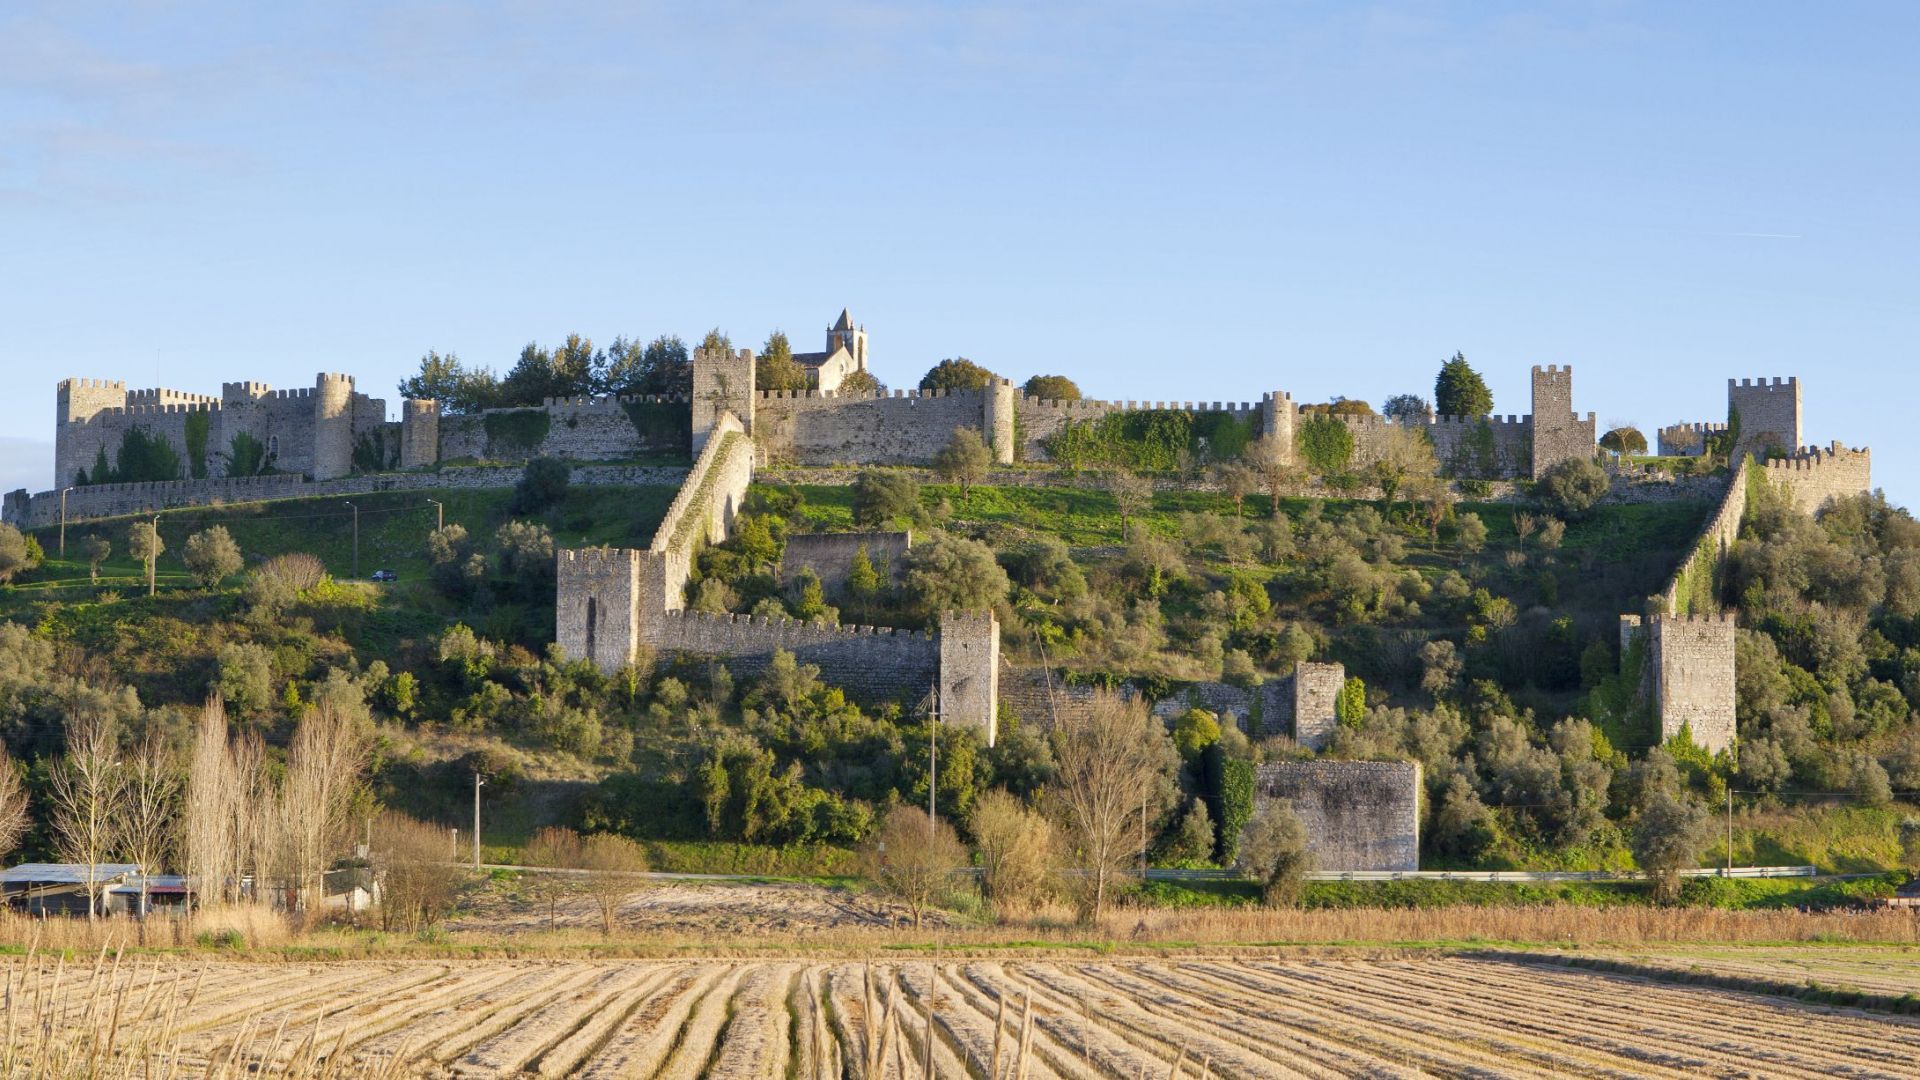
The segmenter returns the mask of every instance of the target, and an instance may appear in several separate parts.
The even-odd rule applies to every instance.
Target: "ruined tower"
[[[751,350],[743,348],[737,352],[699,348],[693,354],[692,443],[691,452],[696,455],[704,448],[719,416],[728,411],[738,418],[744,430],[750,435],[754,429],[755,401],[755,360]]]
[[[433,465],[439,458],[439,436],[440,402],[432,399],[405,399],[402,403],[402,420],[400,466],[404,469],[420,468]]]
[[[570,658],[587,659],[604,671],[615,671],[632,663],[636,657],[639,631],[638,580],[642,552],[633,549],[589,548],[564,550],[557,553],[556,642]]]
[[[1642,688],[1659,724],[1662,743],[1686,728],[1694,744],[1716,753],[1730,749],[1735,741],[1736,725],[1735,653],[1736,621],[1732,612],[1703,615],[1656,614],[1644,620],[1635,614],[1620,616],[1620,635],[1623,659],[1630,658],[1636,643],[1641,648]]]
[[[944,612],[940,618],[939,635],[939,681],[941,716],[947,722],[975,727],[983,733],[988,747],[995,743],[999,689],[1000,642],[998,621],[991,611],[981,612]]]

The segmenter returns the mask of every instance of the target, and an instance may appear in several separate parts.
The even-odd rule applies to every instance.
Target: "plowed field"
[[[1920,1058],[1920,1020],[1639,977],[1464,956],[1411,958],[846,961],[403,961],[252,963],[166,959],[7,963],[6,1075],[307,1076],[879,1078],[940,1077],[1212,1077],[1282,1078],[1326,1076],[1911,1077]]]

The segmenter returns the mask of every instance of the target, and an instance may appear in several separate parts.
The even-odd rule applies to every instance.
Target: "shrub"
[[[1025,396],[1044,400],[1067,401],[1079,401],[1082,397],[1082,392],[1075,382],[1066,376],[1054,375],[1034,375],[1024,384],[1022,392]]]
[[[1205,751],[1207,782],[1211,812],[1219,830],[1215,853],[1217,862],[1229,866],[1237,861],[1242,832],[1253,813],[1255,778],[1253,763],[1226,752],[1224,743],[1216,743]]]
[[[204,587],[211,589],[218,586],[221,581],[239,571],[243,564],[241,553],[225,527],[217,525],[188,537],[183,554],[183,559],[191,575]]]
[[[1551,466],[1534,486],[1535,495],[1544,505],[1567,517],[1578,517],[1594,506],[1608,492],[1609,482],[1605,469],[1590,459],[1576,458],[1562,461]]]
[[[899,518],[912,516],[920,507],[920,484],[910,473],[893,470],[869,470],[860,474],[852,488],[852,511],[855,524],[865,528],[875,528],[887,526]]]
[[[1051,822],[1004,789],[996,788],[980,796],[972,807],[971,825],[982,870],[982,883],[988,899],[1001,909],[1029,906],[1044,898],[1050,887],[1058,843]]]
[[[1316,415],[1302,420],[1296,430],[1296,444],[1301,458],[1312,468],[1323,475],[1342,471],[1351,459],[1354,449],[1354,438],[1346,423],[1330,415]]]
[[[864,875],[883,891],[907,905],[917,930],[926,911],[946,888],[949,874],[968,863],[967,853],[951,826],[945,820],[933,821],[917,806],[899,805],[889,811],[863,852]]]
[[[919,383],[919,389],[926,390],[964,391],[985,389],[997,375],[965,358],[961,357],[942,360],[926,373]]]
[[[1264,901],[1271,906],[1294,906],[1299,903],[1311,864],[1305,827],[1285,800],[1269,800],[1248,823],[1240,847],[1238,863],[1243,872],[1261,883]]]
[[[1221,736],[1221,728],[1213,714],[1201,708],[1191,708],[1176,720],[1172,733],[1175,746],[1185,760],[1193,760],[1208,748],[1218,742]]]
[[[569,488],[571,465],[563,459],[551,457],[539,457],[531,460],[526,464],[509,503],[509,512],[520,515],[533,515],[542,513],[563,501]]]
[[[10,581],[14,576],[35,566],[39,560],[35,558],[34,546],[29,543],[30,539],[13,525],[0,523],[0,584]]]

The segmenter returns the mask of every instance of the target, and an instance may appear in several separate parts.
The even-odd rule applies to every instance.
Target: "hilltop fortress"
[[[517,464],[543,454],[583,462],[577,483],[681,482],[680,492],[647,546],[559,551],[555,638],[565,652],[611,671],[645,659],[675,656],[723,657],[743,672],[755,671],[784,649],[857,695],[898,700],[937,694],[947,720],[977,725],[991,742],[999,709],[1035,712],[1035,675],[1001,665],[999,628],[991,613],[947,612],[930,633],[689,612],[683,595],[698,548],[726,537],[757,469],[771,466],[926,465],[960,428],[979,432],[999,464],[1045,463],[1063,431],[1142,411],[1169,410],[1273,444],[1286,459],[1309,412],[1281,389],[1244,402],[1049,400],[1026,396],[1000,378],[977,390],[846,392],[847,376],[868,370],[868,336],[844,310],[828,331],[825,351],[795,355],[813,385],[805,391],[762,391],[755,384],[756,358],[750,350],[694,351],[691,395],[549,399],[537,406],[445,415],[436,401],[404,400],[397,420],[345,375],[319,374],[312,389],[274,390],[255,382],[227,383],[218,398],[168,390],[127,390],[123,383],[68,378],[57,386],[55,490],[6,495],[5,519],[27,527],[203,503],[354,491],[510,484]],[[1863,449],[1803,447],[1799,382],[1729,379],[1727,420],[1669,425],[1656,433],[1664,456],[1715,454],[1759,463],[1734,470],[1699,543],[1663,594],[1621,620],[1622,663],[1636,665],[1664,739],[1684,729],[1710,750],[1734,741],[1734,621],[1716,600],[1724,555],[1737,536],[1751,476],[1781,486],[1805,512],[1871,488],[1871,454]],[[1525,415],[1391,419],[1333,413],[1354,436],[1354,467],[1377,458],[1397,428],[1425,433],[1445,471],[1460,479],[1536,479],[1558,462],[1596,456],[1595,414],[1575,412],[1572,367],[1548,365],[1530,370],[1531,412]],[[1333,730],[1333,693],[1345,675],[1338,665],[1304,664],[1299,672],[1251,692],[1213,683],[1185,692],[1261,733],[1289,733],[1318,748]],[[659,456],[691,457],[690,468],[615,464]],[[900,544],[899,534],[874,535],[874,551]],[[150,475],[120,483],[137,466]]]

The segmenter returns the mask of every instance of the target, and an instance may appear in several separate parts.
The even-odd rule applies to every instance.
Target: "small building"
[[[106,909],[109,913],[145,917],[149,915],[179,915],[185,913],[191,900],[188,880],[184,875],[170,874],[140,875],[135,873],[123,883],[109,887],[106,894]]]
[[[90,874],[88,864],[57,864],[27,863],[0,872],[0,897],[10,909],[34,915],[86,916],[89,911],[89,885],[102,901],[94,910],[113,914],[114,890],[139,877],[142,868],[137,864],[94,864]],[[120,900],[123,914],[125,901],[123,895]],[[137,889],[133,901],[138,908]]]
[[[1880,900],[1877,906],[1920,911],[1920,878],[1914,878],[1898,887],[1892,897]]]

